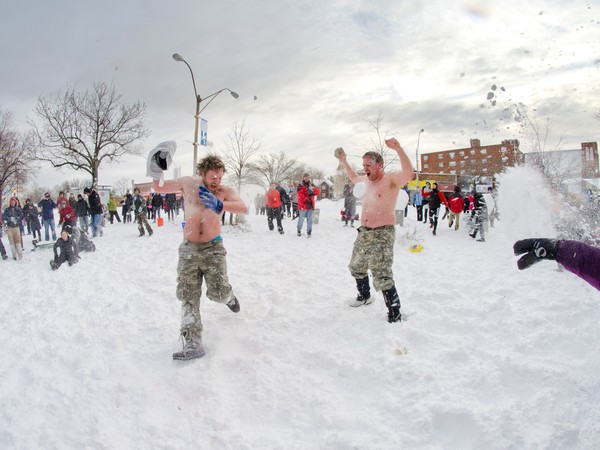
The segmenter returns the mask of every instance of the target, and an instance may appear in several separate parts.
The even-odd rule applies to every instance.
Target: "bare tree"
[[[600,107],[597,107],[594,113],[594,117],[595,119],[600,121]]]
[[[127,190],[131,190],[132,188],[132,181],[124,177],[123,177],[116,180],[114,180],[112,188],[112,194],[118,196],[125,195]]]
[[[383,117],[380,111],[376,119],[366,118],[364,119],[375,132],[375,137],[370,137],[370,144],[364,147],[366,151],[376,151],[382,155],[384,163],[384,169],[399,161],[398,155],[395,151],[391,151],[385,144],[385,139],[387,138],[389,131],[382,131],[383,123]]]
[[[136,142],[148,136],[149,132],[143,127],[143,120],[146,110],[146,105],[138,101],[127,105],[113,85],[109,86],[102,82],[96,82],[91,90],[80,92],[68,87],[65,92],[47,98],[40,96],[34,111],[40,119],[40,124],[30,121],[38,138],[40,148],[37,153],[37,160],[49,162],[55,167],[70,167],[76,170],[82,170],[90,174],[93,187],[97,184],[99,168],[103,162],[117,162],[126,154],[140,155],[141,149],[135,146]]]
[[[2,199],[9,194],[12,190],[16,190],[17,194],[21,191],[25,189],[25,185],[28,179],[34,170],[32,158],[32,137],[16,130],[14,126],[11,112],[0,110],[0,204],[2,203]]]
[[[565,153],[560,151],[564,143],[565,131],[561,134],[557,141],[552,145],[549,141],[551,136],[552,126],[551,120],[547,119],[543,121],[529,115],[525,110],[517,108],[515,118],[520,124],[524,134],[528,139],[527,147],[529,147],[529,151],[526,157],[526,164],[531,166],[539,172],[549,184],[549,187],[558,192],[564,192],[566,181],[571,178],[580,176],[580,172],[576,173],[578,167],[575,161],[579,158],[571,158]]]
[[[228,135],[225,145],[225,149],[222,153],[223,162],[230,173],[236,186],[239,193],[243,184],[257,184],[259,179],[253,166],[250,162],[251,158],[259,151],[260,143],[246,126],[245,121],[240,124],[236,121],[233,125],[231,132]]]
[[[257,183],[266,189],[271,183],[276,183],[290,180],[299,164],[295,158],[288,158],[283,151],[278,154],[271,153],[267,155],[260,155],[257,162],[252,163],[252,167],[259,175]]]

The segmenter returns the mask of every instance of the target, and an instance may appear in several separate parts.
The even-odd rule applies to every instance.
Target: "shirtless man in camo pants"
[[[402,169],[397,172],[384,173],[382,155],[371,150],[363,155],[363,168],[365,175],[358,176],[347,162],[345,152],[340,148],[335,151],[335,156],[340,160],[353,184],[364,182],[366,187],[362,202],[361,222],[349,266],[351,274],[355,279],[359,294],[350,306],[360,306],[372,303],[368,273],[370,269],[376,291],[382,291],[388,311],[388,323],[401,321],[400,302],[394,281],[392,268],[395,237],[395,206],[400,189],[413,178],[414,172],[412,164],[397,140],[392,138],[385,141],[386,145],[398,154]]]
[[[174,180],[165,181],[162,185],[156,178],[153,182],[153,189],[161,194],[182,191],[185,209],[185,227],[183,231],[183,242],[179,248],[179,259],[177,271],[177,297],[182,303],[182,321],[180,330],[183,341],[183,351],[172,354],[174,360],[188,360],[201,357],[205,354],[202,344],[202,327],[200,311],[200,301],[202,282],[206,282],[207,290],[206,295],[210,300],[220,303],[225,303],[233,313],[239,312],[240,306],[229,282],[227,273],[226,252],[221,235],[221,216],[225,211],[236,214],[247,214],[247,206],[232,187],[220,185],[225,169],[224,164],[218,156],[209,155],[200,161],[197,167],[198,174],[194,176],[187,176]]]

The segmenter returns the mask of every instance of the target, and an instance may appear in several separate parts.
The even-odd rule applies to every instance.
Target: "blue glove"
[[[206,208],[213,210],[216,214],[220,214],[223,209],[223,202],[212,194],[209,189],[204,186],[200,186],[199,189],[198,194],[202,202]]]

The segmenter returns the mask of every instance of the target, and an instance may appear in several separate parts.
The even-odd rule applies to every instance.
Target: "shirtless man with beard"
[[[188,360],[201,357],[205,354],[202,344],[202,327],[200,311],[200,301],[202,282],[204,278],[207,288],[206,296],[211,300],[220,303],[225,303],[234,314],[240,311],[240,305],[234,294],[227,275],[226,252],[221,235],[221,216],[225,211],[237,214],[247,214],[247,206],[232,187],[220,185],[225,169],[224,164],[218,156],[210,155],[201,160],[197,167],[197,175],[161,182],[155,178],[153,182],[153,189],[160,193],[171,193],[179,191],[183,193],[185,216],[185,226],[183,232],[183,242],[179,247],[179,259],[177,271],[177,297],[182,303],[182,321],[180,330],[183,341],[183,351],[172,354],[174,360]]]
[[[349,267],[351,274],[355,279],[359,294],[349,306],[360,306],[372,303],[368,272],[371,271],[375,291],[382,291],[388,311],[388,322],[392,323],[401,321],[400,302],[394,281],[392,268],[395,237],[395,206],[400,189],[413,178],[414,172],[411,162],[397,140],[392,138],[385,141],[386,145],[398,153],[402,170],[388,173],[384,172],[382,155],[372,150],[364,154],[362,164],[365,175],[358,175],[349,165],[343,148],[336,149],[334,155],[340,160],[353,184],[364,182],[366,188],[362,200],[361,225],[358,230]]]

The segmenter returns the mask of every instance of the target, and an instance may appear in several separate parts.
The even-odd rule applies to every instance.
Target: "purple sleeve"
[[[577,275],[600,291],[600,248],[593,247],[577,241],[567,240],[563,240],[558,242],[558,248],[556,260],[561,264],[569,271]]]

